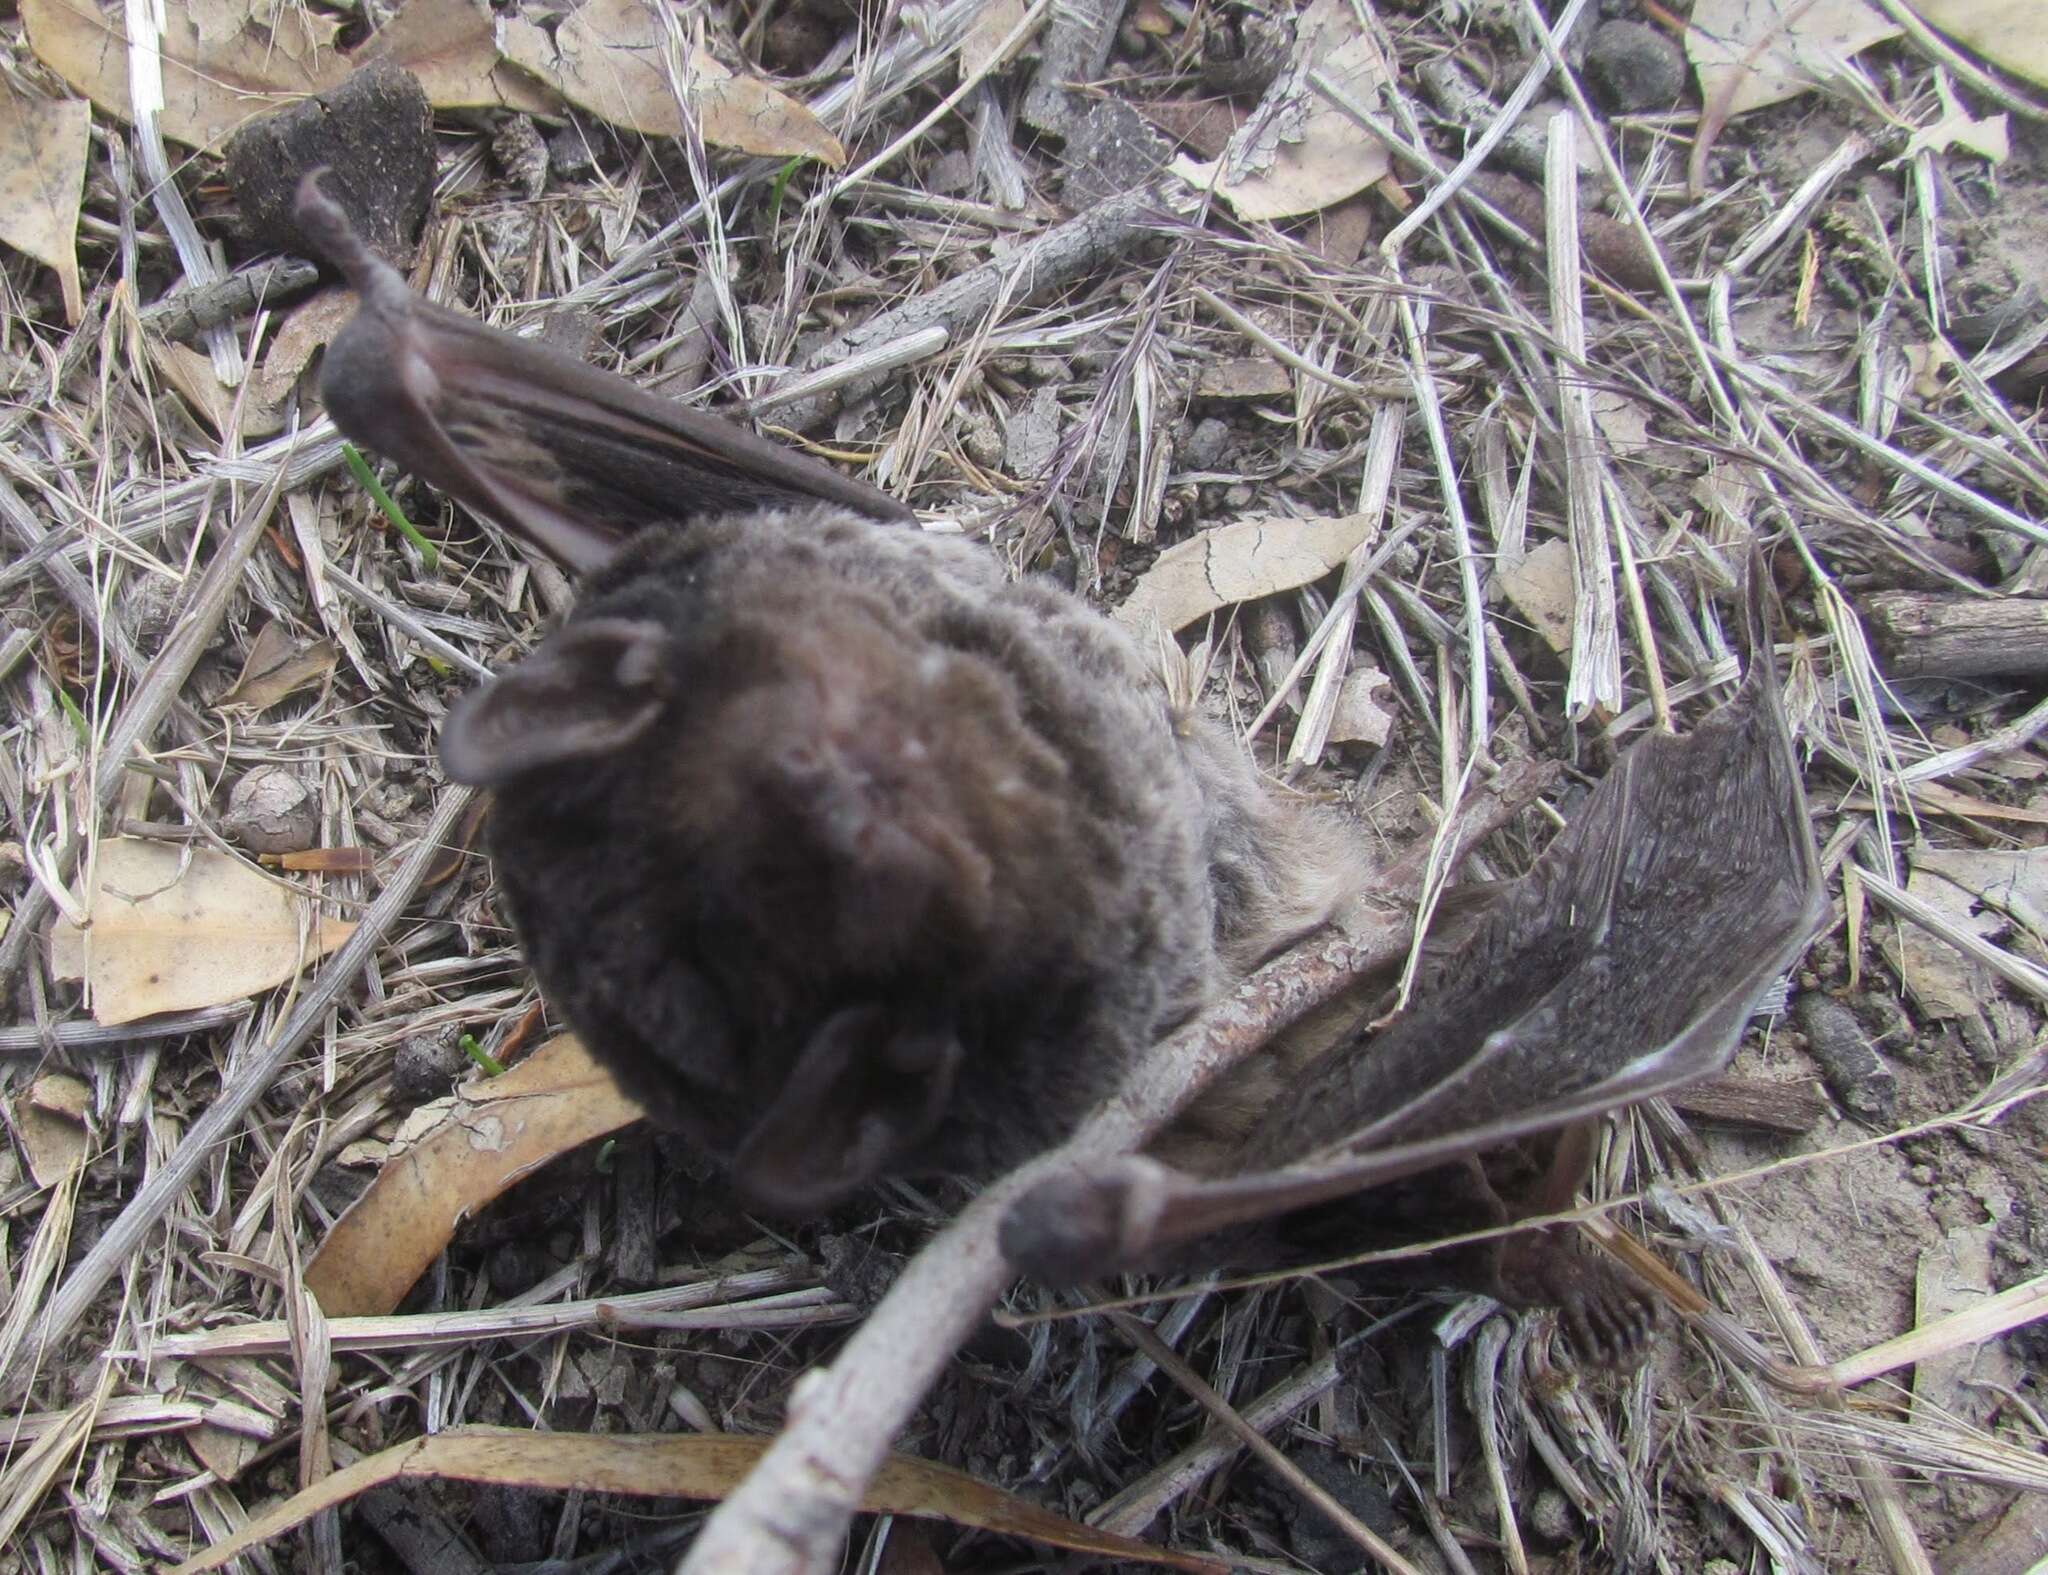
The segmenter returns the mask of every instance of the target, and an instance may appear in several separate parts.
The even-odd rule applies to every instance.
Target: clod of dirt
[[[1678,103],[1685,93],[1688,75],[1685,58],[1678,45],[1657,28],[1633,21],[1614,20],[1599,25],[1588,42],[1583,71],[1604,107],[1617,114],[1667,109]]]
[[[1354,1469],[1348,1459],[1337,1451],[1313,1445],[1291,1454],[1292,1463],[1356,1518],[1376,1531],[1389,1534],[1396,1524],[1390,1497],[1378,1482]],[[1288,1550],[1306,1566],[1320,1571],[1361,1570],[1369,1567],[1359,1547],[1306,1500],[1291,1496],[1283,1512],[1289,1516]]]
[[[452,1084],[470,1065],[455,1035],[451,1032],[411,1036],[401,1043],[394,1055],[392,1071],[394,1097],[404,1108],[411,1108],[447,1094]]]
[[[319,832],[319,804],[313,786],[287,768],[260,765],[244,774],[232,788],[222,826],[226,835],[252,852],[274,854],[302,851],[313,846]]]
[[[410,257],[431,205],[435,163],[429,102],[416,77],[387,61],[361,67],[329,92],[244,124],[226,146],[226,167],[235,205],[250,239],[275,250],[312,254],[292,215],[302,174],[323,164],[331,171],[325,187],[372,250],[403,265]]]
[[[1830,1091],[1843,1108],[1864,1121],[1888,1122],[1897,1102],[1896,1077],[1868,1041],[1853,1013],[1844,1005],[1819,991],[1802,993],[1794,1009],[1795,1019],[1809,1040],[1809,1048]]]
[[[852,1305],[865,1310],[876,1304],[894,1281],[902,1266],[903,1259],[859,1237],[843,1235],[826,1235],[819,1239],[818,1250],[824,1282],[833,1292]]]

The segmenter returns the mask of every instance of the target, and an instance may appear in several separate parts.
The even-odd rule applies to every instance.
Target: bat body
[[[586,582],[573,618],[522,663],[453,709],[442,734],[443,763],[454,778],[495,788],[490,847],[528,956],[550,998],[652,1114],[731,1162],[744,1191],[783,1214],[812,1214],[885,1173],[942,1171],[985,1178],[1060,1140],[1135,1054],[1210,996],[1243,946],[1263,951],[1324,914],[1274,877],[1276,854],[1311,851],[1263,795],[1232,741],[1201,726],[1178,726],[1123,634],[1064,591],[1005,581],[993,556],[970,545],[815,505],[646,529]]]
[[[818,464],[417,301],[309,182],[300,215],[356,283],[364,308],[331,350],[322,385],[338,423],[586,574],[574,614],[522,661],[452,709],[440,745],[449,776],[494,789],[489,845],[526,952],[549,998],[650,1113],[730,1162],[743,1191],[779,1213],[811,1215],[882,1175],[942,1171],[985,1178],[1058,1141],[1115,1083],[1132,1056],[1191,1013],[1227,979],[1321,922],[1357,882],[1359,864],[1341,830],[1268,796],[1232,738],[1175,712],[1130,638],[1078,598],[1045,584],[1010,583],[987,550],[902,523],[901,505]]]

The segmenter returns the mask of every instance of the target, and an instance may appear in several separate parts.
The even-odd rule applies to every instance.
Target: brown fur
[[[1268,795],[1233,740],[1205,724],[1171,717],[1161,688],[1125,635],[1079,599],[1042,584],[1009,584],[986,549],[820,506],[648,528],[591,580],[561,643],[583,625],[655,630],[657,716],[622,746],[506,772],[492,819],[491,846],[528,954],[551,999],[659,1119],[774,1175],[741,1176],[760,1193],[820,1206],[877,1172],[939,1170],[985,1177],[1063,1137],[1141,1049],[1200,1007],[1226,979],[1327,918],[1351,870],[1338,830]],[[537,748],[613,699],[603,670],[538,695],[523,722]],[[1193,1125],[1218,1147],[1240,1136],[1265,1087]],[[517,669],[499,696],[482,690],[475,705],[516,715]],[[860,1153],[837,1170],[804,1148]]]

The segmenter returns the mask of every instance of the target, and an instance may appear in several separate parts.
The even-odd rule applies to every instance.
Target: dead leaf
[[[290,1497],[171,1571],[171,1575],[201,1575],[369,1489],[400,1480],[456,1480],[559,1491],[582,1490],[640,1496],[721,1500],[750,1472],[773,1440],[724,1434],[660,1435],[537,1433],[525,1429],[461,1425],[369,1456]],[[1228,1575],[1229,1562],[1171,1550],[1083,1525],[953,1469],[898,1454],[888,1457],[860,1499],[863,1511],[933,1519],[1080,1552],[1213,1575]]]
[[[1994,165],[2003,163],[2010,155],[2009,117],[2003,112],[1981,119],[1975,118],[1956,100],[1944,74],[1937,73],[1936,81],[1943,112],[1935,122],[1914,132],[1902,152],[1893,164],[1910,160],[1923,150],[1942,154],[1953,148],[1974,154]]]
[[[2004,1177],[1991,1165],[1975,1165],[1964,1189],[1982,1211],[1980,1217],[1946,1224],[1939,1244],[1921,1252],[1915,1274],[1915,1328],[1926,1328],[1938,1320],[1988,1302],[1997,1292],[1994,1246],[2000,1223],[2011,1215],[2014,1200]],[[2025,1377],[2003,1340],[1974,1340],[1923,1355],[1914,1365],[1912,1399],[1914,1419],[1922,1423],[1989,1426],[2007,1391]]]
[[[143,340],[153,366],[184,400],[188,409],[220,435],[226,435],[231,427],[238,427],[240,436],[251,441],[274,435],[283,428],[283,408],[263,402],[259,389],[251,384],[243,394],[222,384],[210,358],[191,348],[147,333]]]
[[[1961,1020],[1978,1016],[1980,1003],[1996,991],[1990,970],[1916,924],[1900,921],[1887,953],[1909,993],[1927,1016]],[[1925,903],[1960,930],[1990,939],[2006,926],[1999,913],[1985,910],[1969,890],[1920,863],[1928,851],[1915,849],[1906,889],[1911,896]]]
[[[339,22],[302,5],[262,5],[255,0],[189,0],[165,7],[161,45],[164,103],[158,122],[165,137],[193,147],[216,147],[245,120],[332,86],[348,73],[348,62],[332,45]],[[118,4],[105,8],[95,0],[21,0],[20,12],[36,55],[105,113],[132,123],[127,64],[128,43]]]
[[[1557,655],[1566,655],[1571,649],[1575,590],[1570,547],[1564,540],[1553,538],[1528,551],[1515,564],[1501,569],[1494,579],[1511,604],[1524,616]]]
[[[89,141],[90,107],[83,102],[31,99],[0,87],[0,241],[57,272],[67,321],[76,326],[84,310],[75,241]]]
[[[1651,445],[1648,411],[1639,403],[1617,390],[1601,387],[1588,391],[1593,421],[1605,439],[1609,452],[1618,457],[1640,457]]]
[[[51,969],[64,979],[86,978],[93,1015],[103,1025],[116,1025],[163,1012],[236,1001],[285,981],[311,961],[341,944],[356,928],[352,922],[312,918],[305,899],[228,854],[136,838],[114,838],[100,842],[94,868],[96,886],[88,901],[91,924],[84,930],[61,920],[51,929]]]
[[[1165,551],[1139,579],[1130,597],[1112,613],[1116,620],[1142,636],[1153,624],[1173,633],[1216,609],[1298,587],[1331,572],[1371,533],[1373,519],[1363,514],[1332,518],[1298,519],[1267,518],[1244,520],[1204,532]]]
[[[407,0],[396,16],[349,57],[352,68],[385,58],[413,73],[435,109],[507,108],[530,114],[560,113],[561,100],[529,76],[506,66],[499,53],[495,17],[476,0]]]
[[[846,163],[845,149],[808,108],[756,78],[732,75],[701,50],[693,61],[697,76],[691,91],[691,103],[698,116],[700,133],[707,143],[757,155],[775,157],[808,156],[836,169]]]
[[[546,1160],[630,1124],[644,1115],[572,1035],[556,1037],[499,1077],[464,1084],[449,1095],[415,1109],[392,1144],[390,1158],[371,1186],[340,1219],[305,1267],[305,1282],[329,1318],[389,1313],[445,1246],[458,1223]]]
[[[338,662],[338,647],[323,638],[298,646],[280,623],[273,621],[263,625],[252,642],[242,670],[228,691],[216,703],[217,707],[238,706],[258,715],[297,691],[323,681]]]
[[[55,1072],[38,1078],[14,1099],[11,1108],[16,1136],[38,1189],[52,1189],[81,1169],[91,1151],[89,1120],[91,1089],[76,1076]]]
[[[1213,189],[1242,220],[1255,221],[1305,214],[1335,204],[1375,184],[1392,170],[1385,145],[1311,86],[1307,78],[1317,72],[1350,101],[1371,108],[1390,79],[1386,63],[1350,7],[1339,0],[1314,0],[1300,18],[1293,65],[1278,77],[1218,160],[1204,163],[1181,156],[1172,166],[1174,173],[1201,190]]]
[[[536,25],[518,17],[502,22],[499,37],[504,58],[541,80],[571,102],[613,124],[651,136],[679,137],[685,129],[669,62],[682,45],[647,0],[588,0],[560,22],[552,38]],[[844,147],[806,107],[755,78],[736,77],[701,48],[690,55],[688,98],[700,135],[709,144],[772,157],[810,156],[836,168],[845,164]]]
[[[1915,873],[1924,870],[1945,879],[1969,894],[1975,904],[2005,917],[2032,933],[2036,940],[2048,944],[2048,849],[1998,850],[1918,848],[1910,857]]]
[[[253,383],[251,395],[267,405],[281,407],[312,358],[353,317],[357,304],[353,292],[337,289],[324,290],[285,313]]]
[[[1731,117],[1793,97],[1839,75],[1844,62],[1870,46],[1898,35],[1900,28],[1867,0],[1696,0],[1686,34],[1687,53],[1697,72],[1704,101],[1715,126]]]
[[[2044,27],[2039,0],[1908,0],[1908,4],[1928,23],[1993,63],[2048,88],[2048,27]]]

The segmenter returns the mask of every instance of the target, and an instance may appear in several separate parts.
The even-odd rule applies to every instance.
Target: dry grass
[[[2022,679],[1889,685],[1864,627],[1869,595],[1891,587],[2045,589],[2038,392],[2011,379],[2048,330],[2039,315],[1944,362],[1937,329],[2002,293],[2000,246],[2048,225],[2048,143],[2024,96],[2007,170],[1930,152],[1885,164],[1939,109],[1936,64],[1903,44],[1861,69],[1861,95],[1812,96],[1721,128],[1698,194],[1686,188],[1694,113],[1590,118],[1584,196],[1637,281],[1539,264],[1595,250],[1566,202],[1521,210],[1419,85],[1450,63],[1493,67],[1490,118],[1520,79],[1559,93],[1528,7],[1470,23],[1360,6],[1396,80],[1364,114],[1394,149],[1397,178],[1313,220],[1244,224],[1201,192],[1130,187],[1068,212],[1058,145],[1005,120],[1034,60],[959,79],[961,5],[893,21],[797,86],[851,150],[841,175],[584,127],[596,164],[525,200],[496,173],[476,116],[444,117],[430,293],[504,323],[567,307],[602,336],[599,356],[678,396],[754,399],[767,427],[870,472],[928,514],[1113,598],[1168,543],[1242,514],[1384,513],[1382,534],[1335,579],[1218,625],[1187,665],[1277,775],[1354,806],[1363,836],[1416,844],[1462,785],[1533,755],[1597,772],[1635,729],[1685,717],[1734,675],[1724,623],[1745,543],[1770,538],[1792,637],[1783,650],[1839,920],[1795,983],[1899,1022],[1897,1111],[1792,1138],[1702,1137],[1660,1105],[1614,1124],[1593,1185],[1604,1212],[1651,1239],[1685,1323],[1642,1374],[1606,1382],[1559,1375],[1546,1323],[1374,1292],[1372,1269],[1145,1303],[1146,1332],[1020,1287],[1017,1325],[953,1364],[901,1443],[1106,1526],[1283,1566],[1356,1567],[1158,1374],[1168,1355],[1277,1446],[1283,1470],[1389,1533],[1418,1568],[1737,1567],[1923,1569],[2001,1493],[2042,1491],[2041,1425],[2031,1376],[1959,1418],[1933,1396],[1828,1390],[1820,1370],[1939,1311],[1914,1300],[1915,1266],[2012,1213],[1986,1261],[2009,1284],[2048,1243],[2036,1092],[2046,942],[2022,899],[1994,926],[1930,904],[1907,870],[1909,845],[2038,849],[2038,698]],[[403,1111],[392,1068],[401,1046],[468,1029],[490,1050],[529,1030],[535,998],[471,846],[476,807],[437,777],[430,740],[446,701],[565,606],[566,582],[423,492],[401,494],[443,552],[437,573],[373,521],[319,415],[280,435],[221,437],[148,353],[135,313],[179,272],[112,123],[88,166],[85,320],[67,331],[48,278],[10,253],[0,463],[0,809],[21,863],[0,958],[19,1026],[0,1030],[6,1092],[68,1067],[89,1089],[90,1161],[53,1187],[0,1154],[0,1390],[13,1417],[0,1474],[0,1569],[141,1568],[204,1546],[335,1461],[466,1420],[601,1430],[773,1429],[797,1374],[831,1354],[865,1254],[910,1251],[960,1199],[898,1185],[827,1229],[763,1235],[672,1145],[632,1139],[608,1172],[577,1155],[459,1238],[401,1316],[330,1334],[299,1278],[346,1192],[345,1151]],[[347,945],[247,1009],[102,1036],[38,962],[46,920],[78,904],[97,839],[128,833],[218,844],[227,787],[258,766],[283,766],[315,789],[321,847],[365,850],[374,873],[287,877],[359,927]],[[624,1502],[572,1493],[531,1509],[414,1493],[396,1506],[515,1563],[631,1548],[625,1567],[658,1567],[675,1549]],[[1214,8],[1148,4],[1089,103],[1187,98]],[[213,705],[266,622],[339,658],[319,689],[250,716]],[[1951,945],[2001,981],[1973,1019],[1903,989],[1900,936]],[[1527,551],[1568,538],[1578,551],[1559,657],[1500,586]],[[1366,661],[1392,675],[1395,739],[1377,752],[1325,743],[1344,672]],[[392,1501],[254,1564],[382,1567]],[[207,234],[226,233],[215,163],[199,155],[176,170]],[[1519,868],[1548,826],[1531,816],[1484,848],[1480,874]],[[1744,1050],[1748,1076],[1810,1072],[1783,1029]],[[1205,378],[1249,359],[1275,392],[1206,399]],[[10,76],[32,95],[55,91],[6,22]],[[1018,11],[1020,44],[1072,25],[1064,6]],[[795,1295],[790,1318],[718,1312],[727,1300]],[[1004,1564],[1015,1545],[967,1542],[946,1568]],[[1801,1236],[1863,1230],[1863,1243],[1797,1250]],[[1571,135],[1533,154],[1569,169]]]

